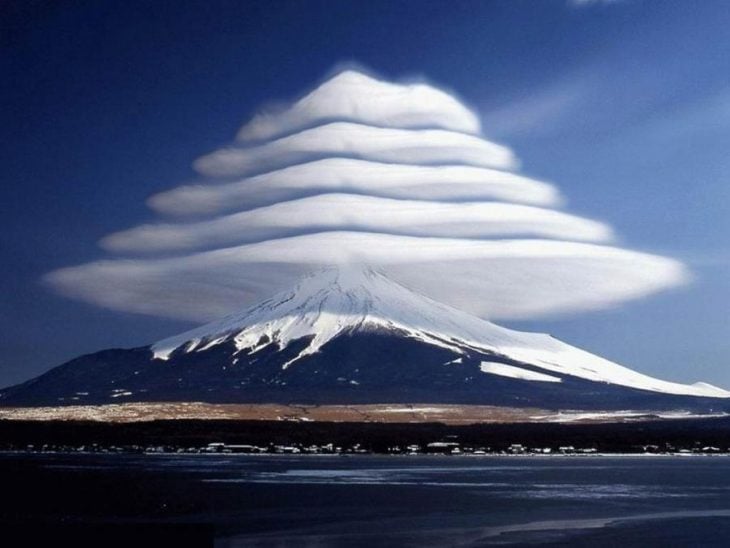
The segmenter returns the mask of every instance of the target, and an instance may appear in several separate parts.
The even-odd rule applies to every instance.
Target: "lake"
[[[215,547],[258,546],[432,546],[551,545],[594,546],[727,546],[730,538],[730,456],[667,457],[645,456],[448,457],[428,456],[312,456],[41,454],[7,453],[0,455],[0,518],[5,525],[32,533],[36,530],[65,532],[57,526],[83,528],[122,526],[126,532],[146,529],[172,535],[193,526],[186,538],[193,544],[194,532],[214,538]]]

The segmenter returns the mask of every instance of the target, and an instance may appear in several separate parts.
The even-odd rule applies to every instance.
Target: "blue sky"
[[[191,160],[231,140],[242,123],[262,104],[274,98],[289,99],[310,88],[342,63],[356,62],[387,78],[422,77],[455,92],[480,115],[486,135],[510,146],[521,157],[523,173],[555,183],[567,198],[569,211],[611,223],[628,247],[678,258],[692,268],[694,283],[617,309],[549,321],[511,322],[510,327],[543,331],[646,373],[677,381],[702,380],[729,387],[730,221],[730,154],[730,5],[721,1],[690,2],[650,1],[582,2],[538,0],[491,2],[188,2],[65,4],[7,3],[1,8],[2,140],[0,182],[0,255],[3,298],[0,302],[0,385],[24,380],[79,354],[106,348],[142,345],[184,329],[188,324],[104,310],[55,295],[38,282],[47,271],[99,258],[98,240],[107,234],[153,218],[143,201],[150,195],[192,178]]]

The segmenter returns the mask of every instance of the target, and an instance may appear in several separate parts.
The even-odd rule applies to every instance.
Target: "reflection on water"
[[[623,457],[486,457],[306,456],[134,455],[1,455],[0,480],[10,494],[0,505],[0,514],[4,519],[21,517],[54,520],[184,523],[212,523],[220,546],[466,546],[513,545],[657,546],[726,546],[730,533],[730,457],[671,458]],[[32,488],[44,493],[41,499],[22,496]]]

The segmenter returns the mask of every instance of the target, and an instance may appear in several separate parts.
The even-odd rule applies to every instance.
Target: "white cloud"
[[[521,205],[487,202],[454,203],[388,199],[376,197],[346,194],[325,194],[276,204],[197,223],[145,225],[110,235],[102,240],[103,248],[118,252],[140,252],[173,251],[219,247],[237,243],[254,242],[297,234],[339,230],[351,230],[405,235],[474,238],[526,235],[584,241],[607,241],[612,237],[611,228],[601,223],[556,211]]]
[[[560,204],[559,192],[552,185],[517,174],[493,169],[468,166],[429,166],[379,163],[347,158],[329,158],[288,167],[230,183],[187,185],[152,196],[148,202],[153,209],[166,214],[210,214],[233,210],[249,209],[278,202],[329,192],[343,192],[404,199],[466,201],[471,200],[499,200],[545,206],[555,206]]]
[[[381,81],[355,70],[346,70],[336,75],[290,106],[274,111],[259,113],[239,131],[238,140],[243,141],[266,140],[307,128],[325,121],[350,121],[385,127],[408,128],[438,128],[469,133],[479,133],[479,121],[475,114],[450,95],[436,88],[422,83],[406,84],[397,84]]]
[[[571,119],[579,108],[583,107],[592,96],[595,88],[596,75],[590,73],[580,73],[536,89],[531,89],[526,94],[513,100],[508,104],[488,110],[484,115],[485,129],[489,134],[504,138],[527,133],[534,134],[544,134],[554,130],[566,119]]]
[[[475,136],[443,130],[417,130],[381,128],[346,122],[335,122],[313,128],[253,147],[227,147],[195,160],[194,167],[200,174],[211,177],[232,177],[254,174],[322,157],[351,157],[390,163],[433,165],[444,164],[458,164],[505,169],[515,168],[516,162],[513,154],[508,148]]]
[[[328,232],[261,242],[167,259],[127,260],[108,260],[56,271],[47,277],[48,282],[65,294],[119,310],[205,321],[236,311],[291,285],[308,272],[330,265],[367,265],[403,284],[446,304],[492,319],[516,319],[609,307],[687,281],[688,275],[681,263],[666,258],[599,245],[546,240],[477,240],[413,237],[382,234],[343,232]]]
[[[258,117],[242,131],[242,139],[271,139],[254,145],[238,144],[199,159],[194,166],[205,176],[235,178],[178,188],[152,197],[149,204],[159,212],[207,214],[213,218],[195,222],[146,225],[109,236],[101,242],[110,251],[153,253],[145,258],[104,260],[51,272],[45,280],[62,293],[106,307],[140,313],[203,321],[240,310],[295,283],[301,276],[330,265],[353,265],[373,268],[430,297],[490,319],[528,318],[609,307],[683,283],[690,277],[683,265],[671,259],[587,242],[608,242],[613,232],[605,224],[533,205],[556,207],[560,198],[554,186],[509,172],[517,164],[511,149],[457,130],[469,130],[469,110],[436,89],[407,88],[402,99],[394,90],[402,89],[350,74],[345,84],[326,85],[276,116]],[[368,95],[385,89],[382,101]],[[330,122],[334,115],[354,121]],[[436,126],[446,129],[412,129]]]
[[[580,8],[595,5],[609,5],[618,3],[623,0],[568,0],[568,5],[574,7]]]

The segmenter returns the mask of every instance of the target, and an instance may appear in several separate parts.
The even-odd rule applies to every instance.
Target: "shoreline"
[[[0,420],[0,450],[36,450],[76,452],[86,449],[95,452],[150,452],[191,454],[201,452],[232,454],[240,453],[327,454],[406,454],[421,453],[482,455],[487,454],[553,455],[570,454],[676,454],[680,455],[730,453],[730,417],[703,417],[677,420],[659,419],[639,421],[604,422],[498,422],[470,424],[449,424],[438,422],[349,422],[207,419],[176,419],[123,422],[107,422],[88,420]]]
[[[76,405],[41,407],[0,407],[0,421],[93,421],[103,423],[127,423],[169,420],[206,420],[365,423],[399,424],[440,423],[451,425],[540,423],[579,424],[705,419],[730,417],[726,412],[693,413],[685,410],[603,410],[577,409],[553,410],[534,407],[515,407],[429,403],[328,404],[324,405],[301,403],[276,404],[270,403],[215,404],[203,402],[121,402],[93,405]]]
[[[534,454],[530,453],[521,454],[499,453],[474,454],[470,453],[452,454],[430,453],[347,453],[302,453],[296,454],[274,453],[241,453],[177,452],[163,452],[145,451],[141,452],[123,451],[119,452],[105,451],[54,451],[14,450],[0,449],[0,457],[4,456],[27,455],[32,456],[47,455],[51,456],[62,455],[95,456],[113,457],[118,456],[132,456],[156,458],[178,457],[183,458],[237,458],[241,459],[260,458],[286,459],[299,458],[311,459],[318,458],[367,458],[371,457],[435,459],[453,458],[458,459],[475,459],[498,458],[523,459],[558,459],[637,458],[730,458],[730,452],[714,453],[573,453]]]

